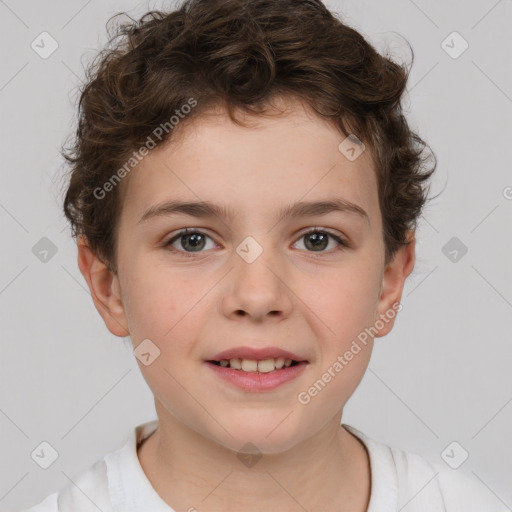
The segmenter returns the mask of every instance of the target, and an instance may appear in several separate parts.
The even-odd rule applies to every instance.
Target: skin
[[[117,275],[113,274],[87,245],[85,237],[78,240],[78,262],[99,312],[113,335],[131,337],[134,348],[148,338],[160,349],[160,356],[147,366],[137,360],[144,378],[153,393],[160,427],[137,450],[144,473],[163,500],[177,510],[221,511],[301,510],[366,511],[371,489],[369,457],[363,444],[340,425],[344,405],[362,380],[373,348],[373,338],[306,406],[298,402],[297,394],[308,389],[351,345],[354,339],[400,301],[404,283],[414,266],[414,233],[409,233],[411,244],[398,250],[392,262],[384,266],[384,243],[375,174],[368,149],[352,162],[337,149],[344,136],[301,103],[288,97],[279,100],[287,113],[274,117],[243,117],[252,123],[249,128],[234,125],[223,110],[197,118],[183,128],[177,140],[151,151],[130,174],[119,225]],[[310,361],[301,376],[272,391],[247,393],[220,380],[204,362],[222,350],[241,345],[283,347]],[[210,201],[233,209],[233,219],[199,218],[185,215],[154,218],[145,223],[137,223],[148,207],[170,199]],[[335,198],[348,200],[366,210],[368,221],[352,213],[340,212],[275,221],[279,209],[294,202]],[[193,253],[184,236],[166,248],[165,243],[183,228],[200,228],[207,236],[204,247]],[[303,233],[316,226],[340,236],[349,244],[343,247],[332,238],[316,252]],[[253,237],[264,251],[253,263],[247,263],[235,250],[247,236]],[[236,454],[249,441],[264,455],[252,468],[242,464]],[[391,330],[395,319],[389,319],[375,336],[384,336]]]

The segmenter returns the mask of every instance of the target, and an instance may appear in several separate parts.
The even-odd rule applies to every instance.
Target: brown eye
[[[186,230],[181,231],[168,241],[164,246],[172,246],[175,250],[186,253],[201,252],[205,248],[207,239],[214,241],[209,236],[202,232],[197,230]]]
[[[305,245],[307,248],[315,251],[320,250],[327,248],[329,241],[330,235],[320,232],[315,232],[304,235]]]
[[[336,243],[333,248],[334,251],[341,246],[344,247],[347,245],[340,237],[329,232],[317,229],[313,229],[301,235],[300,240],[304,240],[304,246],[308,252],[317,252],[321,253],[326,252],[332,252],[325,250],[329,247],[329,243],[332,238]]]

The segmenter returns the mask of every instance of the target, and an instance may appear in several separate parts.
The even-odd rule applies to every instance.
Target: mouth
[[[245,372],[262,374],[269,373],[307,363],[307,361],[298,361],[287,358],[280,357],[276,358],[268,358],[259,360],[253,359],[245,359],[235,358],[231,359],[211,360],[206,362],[219,367]]]
[[[282,357],[272,358],[267,358],[263,359],[253,359],[237,358],[205,361],[206,366],[212,370],[212,374],[224,382],[245,392],[259,393],[264,392],[270,392],[275,390],[299,377],[309,366],[309,361],[300,361]]]
[[[250,345],[234,347],[223,351],[204,361],[206,366],[212,370],[214,376],[231,385],[248,392],[265,392],[272,391],[299,377],[310,366],[310,361],[306,360],[300,355],[276,346],[256,347]]]

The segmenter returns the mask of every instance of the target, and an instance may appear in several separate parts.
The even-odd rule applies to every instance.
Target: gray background
[[[408,49],[397,33],[412,43],[416,56],[405,106],[410,122],[431,145],[440,160],[431,193],[444,192],[428,206],[418,229],[417,263],[404,291],[402,311],[392,333],[377,341],[368,372],[346,408],[343,420],[376,439],[440,462],[445,447],[456,440],[470,456],[457,470],[475,475],[488,487],[491,498],[512,507],[512,380],[511,376],[512,250],[512,150],[511,1],[358,0],[326,3],[331,9],[342,12],[347,23],[360,30],[381,51],[388,46],[399,59],[408,57]],[[0,272],[1,351],[0,421],[0,511],[25,508],[58,489],[91,464],[122,445],[133,426],[155,417],[152,395],[141,376],[128,340],[111,335],[96,310],[76,262],[76,249],[60,210],[59,178],[64,170],[57,149],[74,127],[77,90],[85,65],[106,40],[105,21],[114,13],[126,9],[134,18],[149,9],[172,4],[108,0],[36,2],[0,0],[1,69],[0,73],[1,143],[2,147],[0,209],[2,244]],[[29,454],[43,441],[48,441],[60,455],[47,471],[36,465]],[[48,31],[60,46],[48,59],[42,59],[30,46],[42,31]],[[456,30],[470,45],[457,59],[449,55],[441,43]],[[43,263],[31,250],[45,236],[58,248],[56,254]],[[459,246],[456,262],[444,247],[453,236]],[[454,52],[461,48],[460,41],[447,39]],[[462,257],[461,244],[468,248]]]

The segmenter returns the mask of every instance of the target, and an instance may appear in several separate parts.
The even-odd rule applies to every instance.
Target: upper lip
[[[225,350],[215,355],[211,360],[215,361],[235,359],[243,359],[260,360],[274,358],[279,358],[290,359],[297,362],[306,361],[307,360],[298,355],[286,350],[276,347],[255,348],[246,346],[239,346],[241,347],[236,347]]]

